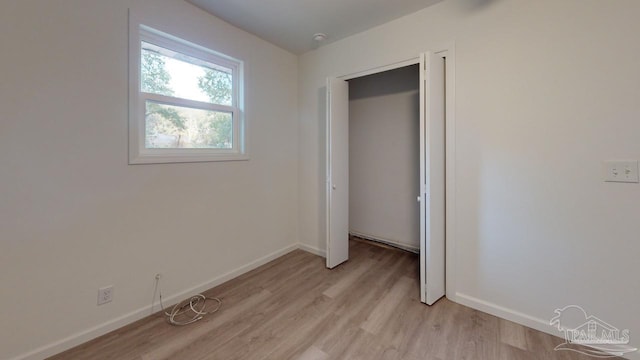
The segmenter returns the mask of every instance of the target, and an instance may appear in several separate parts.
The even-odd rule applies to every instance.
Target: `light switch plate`
[[[610,161],[605,161],[603,165],[604,175],[604,182],[616,182],[635,183],[639,182],[638,160],[612,160]]]

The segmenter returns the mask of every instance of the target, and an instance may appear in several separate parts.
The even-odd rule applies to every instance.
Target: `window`
[[[136,38],[132,39],[130,59],[131,72],[130,119],[130,144],[129,159],[131,164],[236,160],[247,159],[245,148],[245,128],[242,99],[242,62],[140,24]]]

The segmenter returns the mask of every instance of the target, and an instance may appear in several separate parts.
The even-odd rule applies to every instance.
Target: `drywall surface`
[[[447,42],[455,42],[455,202],[454,246],[455,280],[446,293],[453,299],[552,332],[548,322],[556,309],[573,303],[617,328],[630,330],[632,343],[640,348],[640,263],[637,258],[640,253],[640,184],[603,183],[602,161],[608,159],[640,159],[640,101],[640,42],[633,40],[640,31],[640,2],[633,0],[600,1],[596,0],[502,0],[484,1],[448,0],[411,15],[300,56],[300,232],[310,235],[302,239],[309,247],[324,248],[323,198],[324,180],[324,85],[326,76],[340,76],[412,58],[423,51],[442,48]]]
[[[154,291],[154,273],[164,273],[161,286],[166,299],[209,282],[257,260],[291,247],[297,240],[297,161],[297,57],[238,29],[180,0],[114,0],[106,1],[62,0],[54,1],[0,1],[0,43],[2,47],[0,78],[0,281],[2,292],[0,299],[0,358],[6,359],[26,355],[33,359],[72,343],[83,332],[99,333],[105,324],[150,306]],[[165,31],[247,62],[247,114],[251,160],[247,161],[128,166],[128,49],[128,7]],[[96,307],[98,287],[115,285],[114,302]]]
[[[419,204],[416,200],[419,192],[419,65],[414,65],[354,79],[349,82],[349,228],[352,233],[363,235],[413,249],[419,249]]]

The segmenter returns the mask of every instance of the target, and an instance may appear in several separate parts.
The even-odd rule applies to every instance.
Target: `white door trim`
[[[420,62],[420,56],[413,58],[375,67],[345,75],[338,76],[339,79],[345,80],[349,80],[365,76],[379,73],[400,68],[421,63]]]

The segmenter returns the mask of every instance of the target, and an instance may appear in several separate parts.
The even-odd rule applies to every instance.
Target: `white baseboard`
[[[563,338],[563,334],[558,331],[556,327],[550,325],[550,319],[555,314],[550,314],[549,320],[537,318],[514,310],[461,293],[456,293],[455,298],[450,300],[469,307],[498,317],[507,320],[514,322],[557,337]],[[640,359],[640,353],[638,352],[625,354],[624,358],[633,360]]]
[[[371,237],[365,235],[359,234],[361,233],[350,232],[350,234],[369,240],[378,242],[396,247],[410,252],[419,253],[419,249],[408,246],[390,241],[375,239]],[[317,248],[303,243],[299,243],[298,248],[307,252],[326,258],[326,250]]]
[[[562,334],[554,327],[549,325],[549,319],[541,319],[489,302],[461,293],[456,293],[455,302],[492,315],[517,323],[555,336],[561,336]],[[550,318],[555,314],[549,314]]]
[[[414,246],[405,244],[394,240],[386,239],[371,235],[362,233],[355,231],[350,231],[349,234],[367,240],[380,243],[418,254],[420,253],[420,248]]]
[[[298,248],[307,252],[326,258],[326,250],[322,250],[318,248],[313,247],[309,245],[301,243],[298,243]]]
[[[45,345],[26,353],[9,360],[40,360],[57,354],[115,330],[148,316],[152,310],[151,304],[119,317],[52,343]],[[163,299],[163,302],[170,304],[178,301],[187,296],[195,294],[212,288],[241,275],[299,248],[306,250],[298,244],[293,244],[244,265],[206,282],[180,292]]]

